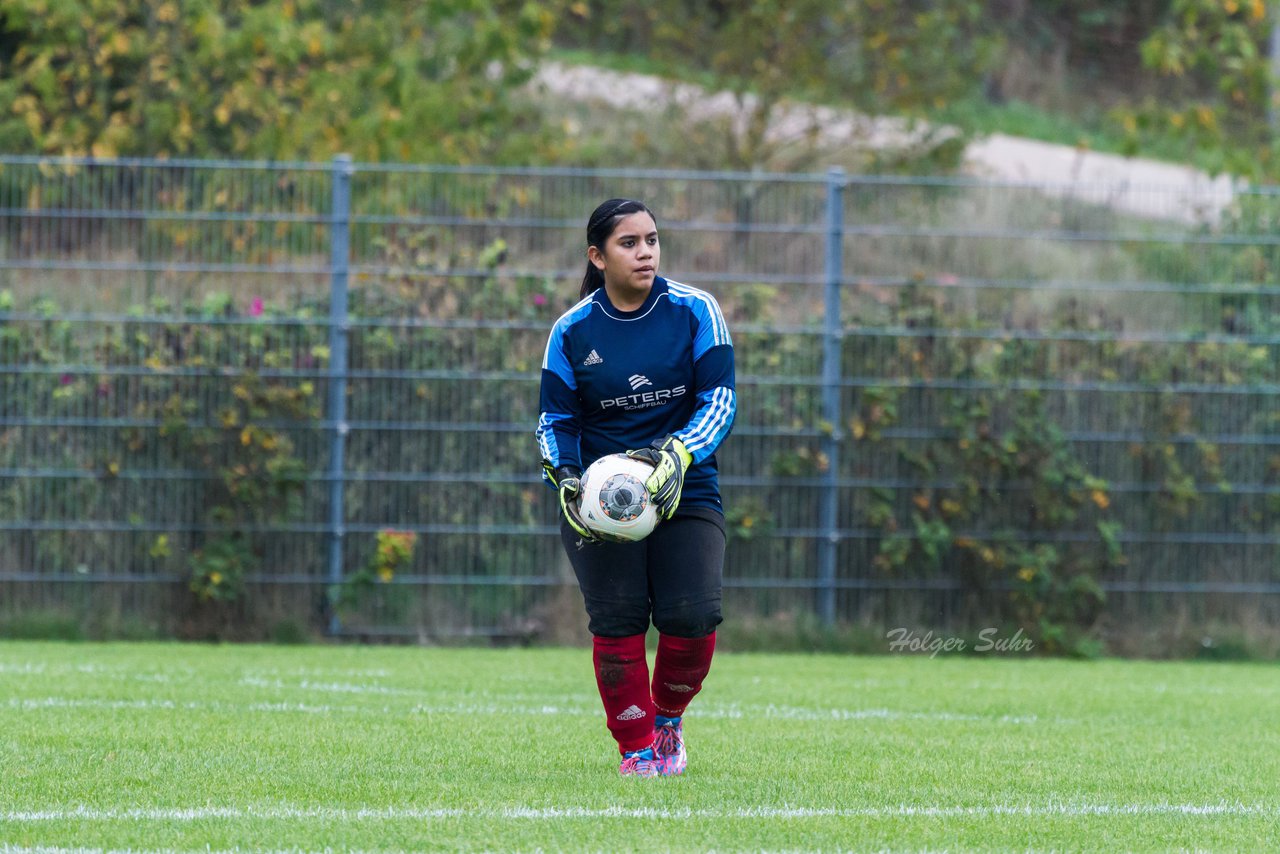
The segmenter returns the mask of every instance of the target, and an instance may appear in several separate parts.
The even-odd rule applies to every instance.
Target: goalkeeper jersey
[[[736,411],[734,361],[731,337],[717,302],[709,293],[657,276],[643,305],[630,312],[614,308],[603,286],[560,316],[550,333],[541,371],[540,414],[536,435],[542,457],[556,467],[567,465],[584,469],[601,456],[643,447],[672,433],[684,443],[692,457],[678,506],[721,509],[715,451],[732,427]]]

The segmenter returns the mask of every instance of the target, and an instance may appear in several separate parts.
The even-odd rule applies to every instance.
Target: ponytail
[[[605,284],[603,273],[588,260],[585,274],[582,281],[579,296],[579,300],[583,299]]]

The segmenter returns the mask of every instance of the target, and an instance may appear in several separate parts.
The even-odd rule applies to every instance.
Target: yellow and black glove
[[[562,515],[574,532],[582,539],[592,543],[602,543],[601,538],[586,525],[578,511],[577,499],[581,490],[581,472],[572,466],[563,466],[553,469],[547,460],[543,460],[543,469],[557,490]]]
[[[627,450],[627,455],[650,463],[656,467],[644,484],[656,504],[660,516],[664,519],[672,519],[680,502],[685,474],[692,460],[690,453],[679,439],[671,434],[663,439],[653,442],[650,447],[638,450]]]

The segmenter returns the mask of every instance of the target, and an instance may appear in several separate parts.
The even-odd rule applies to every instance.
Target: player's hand
[[[570,466],[563,466],[553,470],[544,460],[543,467],[551,481],[556,486],[562,515],[574,532],[582,539],[592,543],[600,543],[602,538],[586,526],[578,510],[577,500],[581,490],[581,472]]]
[[[691,455],[682,442],[674,436],[670,435],[654,442],[648,448],[627,451],[628,456],[646,461],[655,466],[655,470],[646,481],[645,485],[653,499],[661,517],[670,520],[674,515],[680,501],[685,473],[691,462]]]

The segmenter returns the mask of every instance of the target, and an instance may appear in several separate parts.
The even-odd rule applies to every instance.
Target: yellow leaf
[[[240,441],[243,446],[247,446],[252,442],[251,427],[246,427],[241,431]]]
[[[175,22],[178,18],[178,9],[175,3],[171,2],[165,2],[156,10],[156,20],[162,23],[170,23]]]
[[[1109,498],[1106,493],[1101,490],[1093,490],[1090,495],[1091,499],[1099,509],[1107,509],[1110,503]]]

